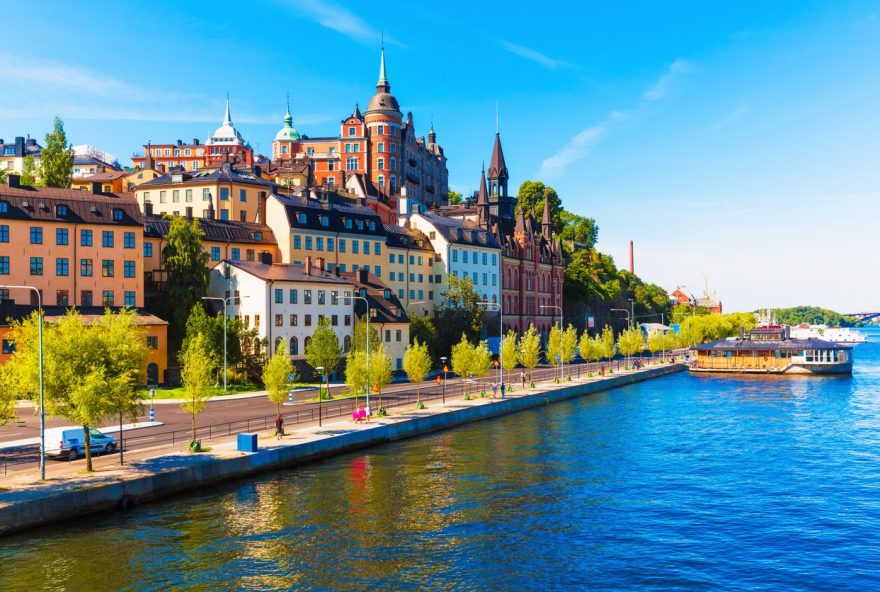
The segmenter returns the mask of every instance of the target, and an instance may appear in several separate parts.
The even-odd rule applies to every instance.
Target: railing
[[[384,408],[400,407],[415,404],[417,400],[430,401],[463,397],[466,389],[470,397],[479,398],[484,390],[491,397],[491,383],[497,382],[498,370],[493,368],[484,377],[465,380],[450,378],[445,386],[434,383],[424,383],[418,395],[414,390],[404,392],[376,393],[371,394],[371,405],[375,415],[380,399]],[[274,428],[276,414],[273,414],[196,427],[195,440],[208,441],[240,433]],[[155,447],[191,442],[193,434],[190,428],[158,432],[145,430],[141,433],[117,438],[117,446],[121,442],[126,453]],[[355,397],[321,402],[320,411],[322,420],[349,417],[359,407],[364,407],[365,395],[358,395],[356,404]],[[604,370],[610,372],[618,372],[625,367],[624,359],[615,359],[610,361],[573,363],[565,366],[565,382],[568,377],[577,378]],[[6,476],[8,471],[27,465],[36,465],[39,461],[38,447],[34,445],[26,452],[22,450],[6,452],[0,450],[0,475]],[[319,405],[315,403],[297,403],[306,407],[281,413],[285,427],[318,422]],[[512,385],[507,385],[507,395],[519,396],[523,393],[521,375],[525,373],[528,384],[528,370],[517,368],[509,372],[505,370],[503,378],[511,380]],[[559,367],[545,367],[532,370],[530,383],[549,382],[559,377]],[[672,358],[669,354],[662,361],[659,356],[653,357],[658,363],[671,363]],[[496,396],[501,397],[500,384]],[[59,450],[46,450],[53,453]]]

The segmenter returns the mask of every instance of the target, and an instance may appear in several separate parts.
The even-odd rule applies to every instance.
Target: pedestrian
[[[506,386],[502,381],[501,385],[500,390],[501,388],[501,398],[504,399],[505,397]]]
[[[280,440],[284,434],[284,429],[283,427],[284,421],[281,415],[277,414],[275,421],[275,430],[276,438]]]
[[[522,388],[525,389],[526,387],[526,377],[525,372],[522,372],[521,374],[521,378]]]
[[[369,424],[372,411],[371,413],[371,408],[368,403],[365,408],[365,417],[367,424],[368,422]]]
[[[492,398],[496,398],[497,391],[498,387],[498,383],[495,381],[493,381],[491,386],[492,392]]]
[[[600,367],[600,375],[604,377],[605,373],[605,366],[603,363]]]

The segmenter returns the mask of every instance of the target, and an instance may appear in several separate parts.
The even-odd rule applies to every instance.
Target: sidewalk
[[[39,444],[40,437],[29,438],[4,442],[0,442],[0,450],[5,450],[35,445]],[[164,422],[160,422],[156,421],[152,422],[146,421],[147,422],[124,424],[122,426],[122,431],[127,431],[155,427],[164,425]],[[118,434],[120,431],[120,427],[117,423],[115,426],[99,427],[95,428],[103,433],[108,434]],[[74,430],[78,426],[69,426]],[[51,449],[47,445],[47,450]],[[56,428],[46,428],[49,429],[58,429]]]

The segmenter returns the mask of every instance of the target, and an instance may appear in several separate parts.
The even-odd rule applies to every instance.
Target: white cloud
[[[294,9],[306,15],[320,25],[352,39],[361,44],[373,47],[382,39],[382,33],[366,24],[363,20],[347,9],[329,2],[318,0],[297,0],[287,4]],[[384,41],[390,44],[402,45],[386,34]]]
[[[563,61],[557,60],[530,48],[505,41],[500,41],[500,45],[509,52],[534,62],[550,70],[558,70],[562,68],[568,68],[573,66]]]
[[[706,129],[709,132],[715,132],[727,127],[749,114],[750,108],[746,105],[739,105],[720,118],[709,125]]]
[[[44,90],[83,93],[95,96],[123,98],[137,100],[145,100],[150,96],[146,90],[137,88],[114,78],[70,65],[36,60],[34,58],[4,53],[0,55],[0,81],[9,86],[20,85],[35,91]]]
[[[661,100],[668,95],[675,80],[679,76],[692,70],[694,66],[689,62],[680,58],[674,61],[659,78],[642,93],[640,103],[636,108],[629,111],[612,111],[598,123],[577,133],[569,142],[554,154],[542,161],[538,177],[558,177],[564,174],[570,165],[586,157],[594,146],[616,126],[647,108],[651,104]]]

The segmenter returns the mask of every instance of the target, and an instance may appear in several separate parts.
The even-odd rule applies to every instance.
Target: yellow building
[[[409,345],[409,319],[402,303],[387,284],[364,269],[355,272],[341,273],[342,277],[349,280],[354,286],[354,294],[366,299],[369,305],[370,330],[375,330],[388,355],[391,359],[393,369],[399,371],[403,369],[403,358]],[[365,318],[368,304],[361,300],[354,300],[354,310],[356,319],[360,322]]]
[[[79,178],[73,178],[71,188],[81,190],[89,191],[95,193],[122,193],[126,191],[126,184],[125,180],[131,173],[124,171],[110,171]]]
[[[235,169],[227,162],[216,169],[193,172],[173,172],[143,183],[135,188],[135,197],[143,212],[147,212],[146,204],[151,204],[153,214],[188,215],[200,218],[215,218],[222,221],[265,222],[265,203],[275,185],[250,169]]]
[[[418,230],[397,225],[385,224],[387,236],[387,277],[386,282],[394,291],[408,313],[420,315],[431,314],[445,289],[441,284],[442,267],[427,236]],[[437,269],[435,273],[435,262]]]

